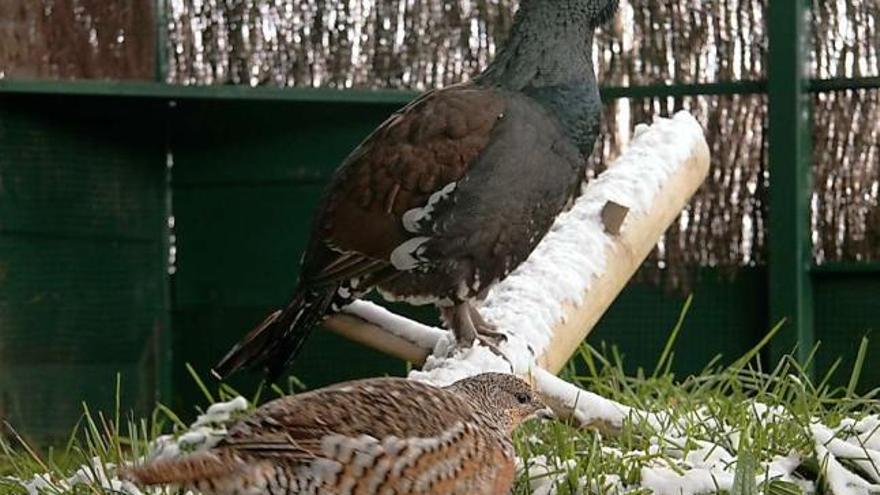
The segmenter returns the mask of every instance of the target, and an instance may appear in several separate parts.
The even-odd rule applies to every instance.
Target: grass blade
[[[659,358],[652,375],[654,378],[658,377],[666,362],[669,358],[674,344],[683,326],[684,322],[693,302],[693,296],[691,293],[687,298],[679,315],[678,321],[671,331]]]
[[[862,337],[856,358],[846,391],[846,397],[855,397],[856,390],[864,365],[868,347],[869,341],[867,337]]]

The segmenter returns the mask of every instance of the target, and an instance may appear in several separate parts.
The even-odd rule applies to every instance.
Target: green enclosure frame
[[[178,408],[189,408],[198,395],[182,364],[193,361],[202,371],[269,306],[280,303],[293,284],[296,254],[302,245],[305,226],[283,243],[273,243],[272,222],[286,222],[294,211],[299,225],[307,220],[309,207],[335,164],[383,117],[416,95],[408,91],[253,88],[232,86],[186,87],[163,84],[166,67],[162,0],[157,2],[158,56],[156,82],[69,82],[0,80],[0,152],[17,146],[5,121],[41,127],[53,144],[60,128],[66,137],[58,144],[74,150],[93,124],[76,133],[81,121],[95,120],[93,132],[111,132],[116,125],[128,125],[143,138],[129,142],[129,133],[89,145],[119,151],[118,139],[137,153],[114,155],[116,161],[136,158],[153,171],[145,179],[161,196],[146,194],[154,221],[174,212],[176,242],[182,253],[192,253],[173,278],[165,272],[171,231],[163,224],[152,223],[140,241],[154,257],[139,277],[149,281],[152,330],[129,344],[149,347],[150,363],[127,368],[147,374],[131,404],[144,409],[156,398],[168,402],[173,392]],[[768,80],[603,88],[604,99],[710,95],[766,94],[768,103],[770,188],[769,261],[766,268],[743,268],[735,282],[724,281],[708,268],[696,288],[695,325],[705,333],[691,336],[683,349],[693,354],[679,372],[695,371],[710,358],[699,352],[722,347],[731,357],[752,346],[773,323],[786,319],[781,336],[772,343],[768,356],[773,361],[797,346],[799,357],[804,360],[819,338],[834,336],[817,366],[829,367],[836,355],[851,356],[859,335],[880,321],[880,311],[871,294],[880,294],[880,262],[813,264],[810,236],[809,211],[811,188],[811,93],[880,88],[880,78],[813,80],[806,77],[808,0],[769,0],[769,41]],[[636,284],[627,289],[599,325],[595,338],[636,343],[634,365],[644,365],[657,349],[639,342],[640,331],[671,327],[682,298],[664,295],[660,289]],[[330,336],[320,335],[314,340],[324,353],[305,353],[302,369],[307,383],[318,384],[354,376],[404,370],[401,365]],[[62,434],[76,416],[29,422],[26,412],[9,415],[26,423],[35,437]],[[216,272],[238,259],[253,259],[258,275],[242,272],[222,279]],[[258,207],[237,218],[233,204],[254,205],[256,198],[274,198],[276,193],[278,208]],[[284,119],[290,119],[266,138],[247,123]],[[10,222],[0,219],[0,269],[4,261],[3,246],[17,233]],[[711,331],[719,323],[742,329],[725,339]],[[78,409],[82,396],[68,392],[66,414]],[[17,213],[0,186],[0,212]],[[285,168],[284,152],[298,156],[303,166]],[[17,309],[0,287],[0,308]],[[242,138],[234,150],[221,140],[231,134]],[[863,379],[878,385],[880,371],[868,370]],[[107,246],[116,246],[124,240],[122,225]],[[235,229],[263,242],[242,242]],[[31,382],[10,393],[22,393],[43,375],[36,374]],[[107,387],[86,396],[107,398]],[[167,172],[167,156],[174,156],[174,172]],[[106,335],[95,335],[92,345],[99,346]],[[21,152],[15,158],[26,162],[32,154]],[[65,381],[57,390],[75,386]],[[0,417],[5,399],[0,393]],[[210,334],[221,327],[227,334]],[[24,333],[44,330],[30,327]]]

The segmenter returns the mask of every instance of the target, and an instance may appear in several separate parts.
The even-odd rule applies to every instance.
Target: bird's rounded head
[[[513,375],[502,373],[484,373],[457,381],[447,388],[464,395],[480,413],[489,415],[493,420],[500,422],[507,431],[511,432],[525,421],[534,418],[548,419],[553,416],[552,411],[537,396],[529,384]]]

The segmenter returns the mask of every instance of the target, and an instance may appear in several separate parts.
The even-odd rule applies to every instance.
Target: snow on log
[[[424,366],[411,377],[442,385],[480,371],[512,371],[525,376],[536,366],[557,373],[584,339],[703,181],[708,172],[709,152],[701,127],[689,113],[680,112],[671,119],[658,118],[652,125],[637,125],[631,145],[607,170],[588,183],[571,209],[561,215],[530,257],[507,278],[492,289],[480,309],[483,316],[509,337],[500,347],[510,363],[480,345],[447,357],[451,337],[442,331],[402,319],[391,322],[389,314],[368,303],[360,302],[348,307],[347,314],[330,318],[325,324],[328,328],[367,345]]]
[[[631,408],[582,389],[557,377],[553,374],[541,369],[536,369],[531,375],[533,387],[540,392],[545,404],[552,408],[560,418],[574,420],[581,426],[613,431],[619,430],[628,416],[633,412]]]
[[[543,288],[529,288],[528,301],[540,293],[560,295],[556,302],[560,313],[554,313],[550,341],[540,350],[538,365],[555,373],[561,370],[648,255],[666,230],[678,216],[708,175],[710,160],[709,150],[701,126],[689,113],[680,112],[671,119],[659,119],[651,126],[637,125],[631,146],[606,171],[588,185],[572,211],[561,217],[530,259],[522,267],[526,272],[535,267],[539,273],[548,268],[538,266],[556,262],[555,272],[542,281]],[[602,218],[608,204],[629,209],[618,235],[607,234]],[[497,309],[495,313],[524,312],[522,305],[508,303]],[[512,276],[498,285],[495,292],[510,290],[509,285],[518,285]],[[486,303],[496,303],[491,294]],[[515,315],[508,315],[508,321],[515,319]],[[510,294],[508,300],[514,299],[516,294]],[[589,245],[592,249],[578,249]],[[542,304],[550,306],[549,299]]]
[[[675,425],[671,425],[668,413],[646,411],[630,407],[582,389],[541,368],[535,368],[530,375],[531,382],[547,405],[561,418],[573,420],[581,426],[612,432],[618,431],[627,419],[644,423],[659,431],[664,431],[684,435]]]
[[[334,332],[351,340],[385,353],[413,363],[421,364],[434,349],[438,342],[447,336],[448,331],[419,323],[391,312],[384,308],[368,301],[359,300],[346,307],[345,312],[329,318],[324,322],[324,326]]]

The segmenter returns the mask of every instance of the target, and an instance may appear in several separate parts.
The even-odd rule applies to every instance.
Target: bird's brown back
[[[513,454],[510,442],[502,428],[495,428],[488,417],[473,408],[466,398],[450,390],[398,378],[381,378],[344,383],[324,389],[271,401],[232,426],[223,442],[207,453],[162,466],[147,466],[134,471],[131,478],[142,483],[178,483],[209,493],[233,493],[247,488],[258,493],[372,494],[486,494],[507,493],[512,482]]]

